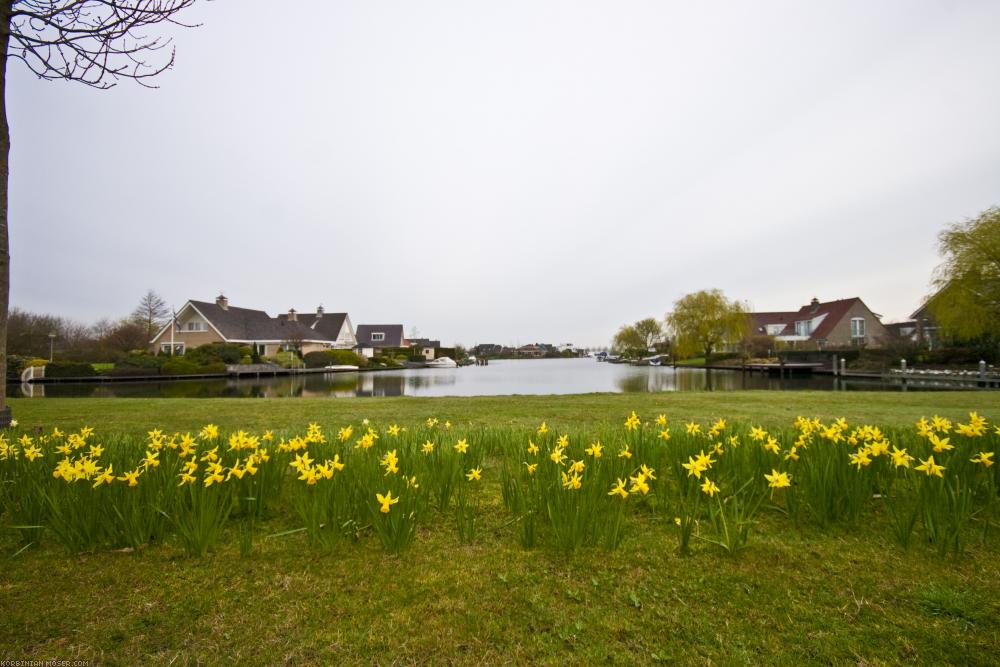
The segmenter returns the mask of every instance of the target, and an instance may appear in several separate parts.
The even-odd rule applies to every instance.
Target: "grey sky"
[[[225,291],[232,304],[269,310],[348,310],[354,322],[400,322],[446,342],[606,344],[621,323],[664,314],[683,293],[715,286],[761,310],[796,309],[814,296],[824,300],[858,295],[889,320],[906,318],[927,292],[939,228],[1000,203],[999,2],[666,3],[662,2],[301,2],[276,5],[258,0],[201,3],[191,16],[205,25],[176,35],[177,63],[152,92],[127,83],[104,93],[73,84],[39,82],[18,63],[10,63],[7,97],[12,129],[11,207],[12,305],[86,320],[126,314],[149,286],[175,304]]]

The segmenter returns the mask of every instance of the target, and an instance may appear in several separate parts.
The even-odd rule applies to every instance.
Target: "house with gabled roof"
[[[805,349],[843,348],[855,346],[882,347],[889,339],[890,334],[881,321],[881,316],[875,313],[858,297],[822,302],[815,298],[808,304],[795,311],[749,312],[751,335],[767,335]]]
[[[356,335],[356,349],[359,354],[368,358],[374,357],[383,349],[407,347],[407,343],[405,338],[402,324],[362,324],[357,326]]]
[[[329,349],[351,349],[356,342],[350,320],[346,313],[326,314],[321,307],[300,321],[298,314],[293,308],[286,314],[272,318],[266,311],[231,306],[223,294],[211,302],[188,300],[176,314],[172,322],[164,326],[149,343],[150,353],[170,353],[182,355],[188,350],[208,343],[231,343],[250,346],[262,357],[274,356],[280,350],[296,349],[304,353]]]

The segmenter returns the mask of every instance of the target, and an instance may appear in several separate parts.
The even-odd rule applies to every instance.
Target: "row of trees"
[[[114,361],[121,356],[135,350],[145,350],[152,337],[169,321],[170,311],[165,302],[152,290],[148,290],[130,315],[116,320],[105,318],[88,325],[55,315],[34,313],[15,308],[9,312],[7,327],[7,354],[33,358],[49,358],[50,354],[57,358],[72,361]]]

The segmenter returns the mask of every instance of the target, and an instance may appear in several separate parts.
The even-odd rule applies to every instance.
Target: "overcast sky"
[[[7,97],[12,139],[10,198],[13,306],[86,320],[126,315],[148,287],[179,307],[188,298],[210,300],[222,289],[233,304],[269,311],[348,311],[354,323],[399,323],[446,342],[607,344],[620,324],[664,313],[684,293],[714,286],[760,310],[794,310],[815,296],[823,300],[858,296],[889,321],[907,318],[927,292],[940,228],[1000,203],[1000,2],[506,2],[322,1],[275,4],[258,0],[200,2],[188,17],[204,25],[176,35],[177,62],[152,91],[126,82],[105,93],[71,83],[38,81],[17,62],[9,64]]]

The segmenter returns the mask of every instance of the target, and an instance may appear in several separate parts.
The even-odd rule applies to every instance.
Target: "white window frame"
[[[795,334],[798,336],[810,336],[812,332],[812,320],[805,320],[803,321],[795,321]]]
[[[385,332],[371,332],[371,342],[385,342]]]
[[[173,345],[174,350],[173,352],[174,356],[183,356],[185,352],[185,342],[175,342]],[[160,347],[160,354],[170,354],[171,343],[167,342],[161,342]]]
[[[866,336],[866,320],[862,317],[851,318],[851,335],[852,339],[864,339]]]
[[[190,332],[208,332],[208,327],[206,323],[198,320],[191,320],[186,322],[184,327],[181,331]]]

